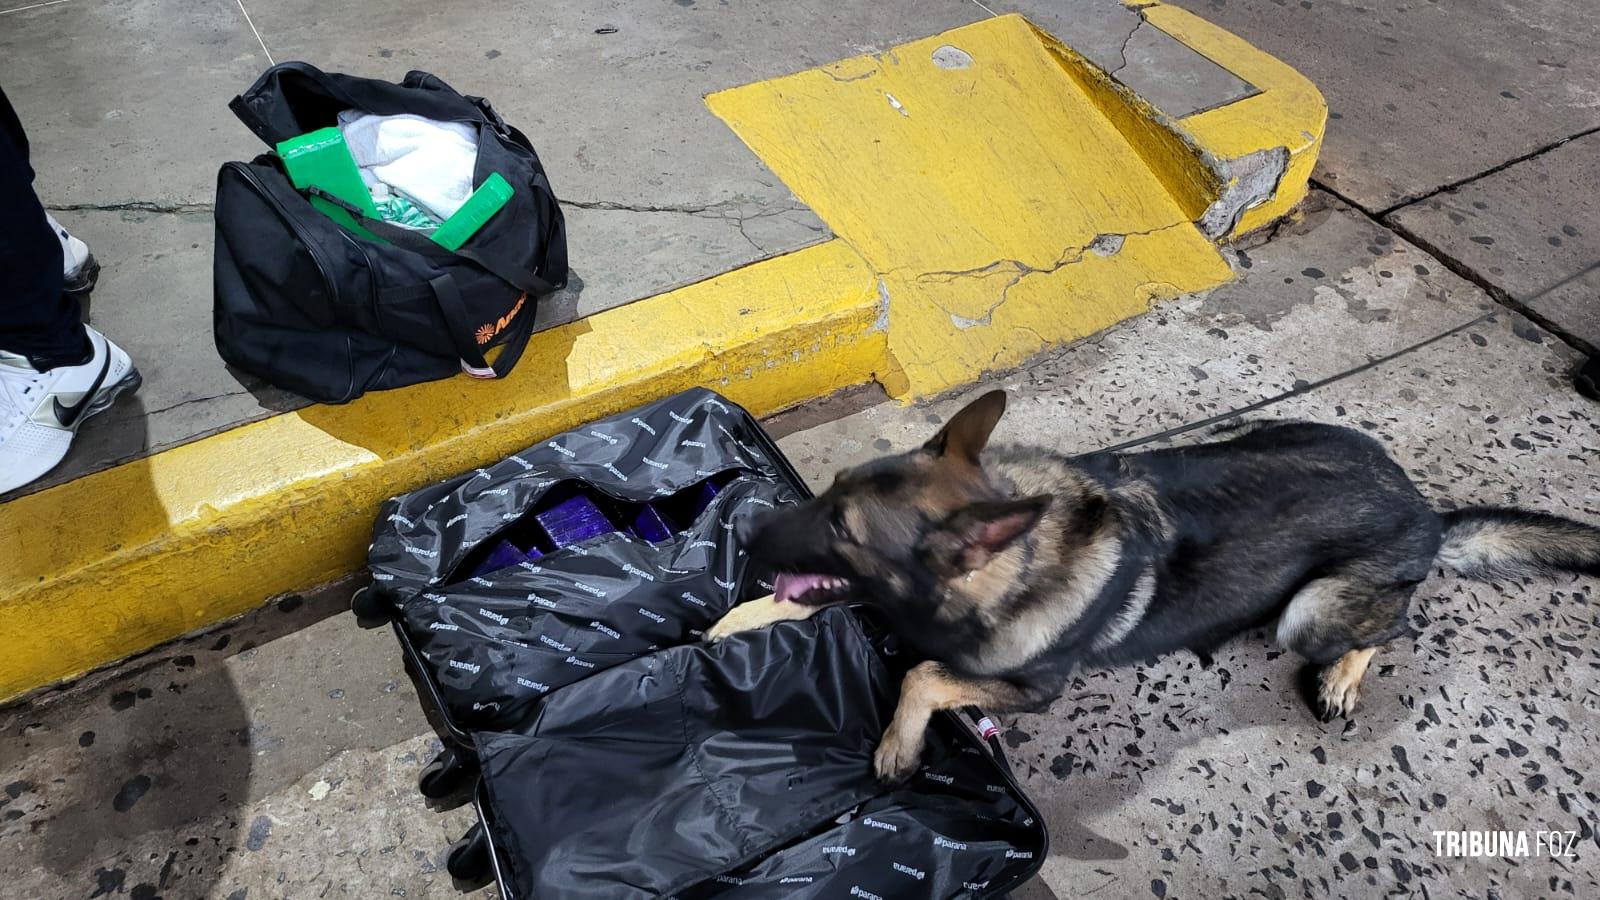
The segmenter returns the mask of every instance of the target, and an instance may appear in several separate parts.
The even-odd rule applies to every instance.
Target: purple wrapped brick
[[[541,503],[542,509],[534,513],[534,517],[549,538],[554,547],[560,548],[590,540],[617,530],[598,505],[587,496],[570,487],[555,491]]]
[[[698,518],[712,502],[720,491],[722,486],[718,481],[708,479],[695,486],[694,516]]]
[[[506,568],[518,564],[528,558],[522,551],[508,540],[500,540],[493,547],[489,553],[479,565],[474,568],[470,575],[474,577]]]
[[[654,505],[647,503],[637,506],[637,512],[632,518],[630,530],[634,535],[650,542],[660,542],[669,539],[674,532],[662,514]]]

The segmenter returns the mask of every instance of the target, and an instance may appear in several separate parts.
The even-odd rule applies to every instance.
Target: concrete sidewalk
[[[1412,614],[1419,635],[1380,656],[1353,722],[1321,725],[1291,691],[1296,662],[1258,635],[1231,644],[1208,670],[1184,654],[1147,667],[1083,673],[1048,713],[1009,721],[1006,740],[1053,832],[1053,853],[1028,897],[1370,896],[1395,894],[1593,897],[1595,838],[1580,843],[1578,860],[1436,860],[1431,830],[1483,828],[1600,830],[1586,775],[1597,764],[1593,582],[1486,585],[1438,576],[1424,585]],[[430,811],[412,784],[434,745],[387,632],[359,630],[335,592],[285,602],[0,715],[0,879],[27,898],[99,896],[248,898],[457,896],[443,869],[443,848],[470,824],[468,811]],[[1349,423],[1382,439],[1435,503],[1514,502],[1600,521],[1596,472],[1600,411],[1565,388],[1575,352],[1357,211],[1319,193],[1303,223],[1285,227],[1267,244],[1236,251],[1241,283],[1168,306],[994,381],[1014,394],[1001,436],[1082,451],[1269,401],[1259,413]],[[785,415],[769,424],[806,478],[821,483],[838,467],[922,441],[961,399],[908,408],[857,394]]]
[[[1600,189],[1600,56],[1594,52],[1594,35],[1600,32],[1600,4],[1503,0],[1418,4],[1388,0],[1367,5],[1305,0],[1175,0],[1287,62],[1316,82],[1330,104],[1328,137],[1315,176],[1316,182],[1431,250],[1454,269],[1574,344],[1593,352],[1600,344],[1600,210],[1589,201]]]

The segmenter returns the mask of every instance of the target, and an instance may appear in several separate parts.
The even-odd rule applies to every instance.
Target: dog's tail
[[[1437,556],[1437,561],[1467,577],[1481,580],[1528,575],[1548,575],[1560,572],[1575,572],[1600,576],[1600,528],[1554,515],[1516,508],[1481,506],[1444,513],[1444,539]]]

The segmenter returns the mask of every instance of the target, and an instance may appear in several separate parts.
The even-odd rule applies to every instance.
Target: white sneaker
[[[121,394],[137,390],[143,380],[126,353],[93,328],[85,326],[94,352],[89,362],[75,366],[59,366],[44,372],[34,369],[27,357],[0,350],[0,494],[24,486],[52,470],[65,456],[75,433],[85,419],[106,409]]]
[[[64,292],[78,294],[91,292],[96,282],[100,268],[98,263],[83,241],[71,235],[60,223],[47,213],[46,217],[62,246],[63,256]]]

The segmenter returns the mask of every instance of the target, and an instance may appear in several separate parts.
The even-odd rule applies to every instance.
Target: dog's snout
[[[799,536],[804,533],[808,512],[808,506],[784,507],[742,520],[735,526],[734,536],[739,545],[753,558],[769,564],[794,564],[796,555],[804,548],[805,542]]]

